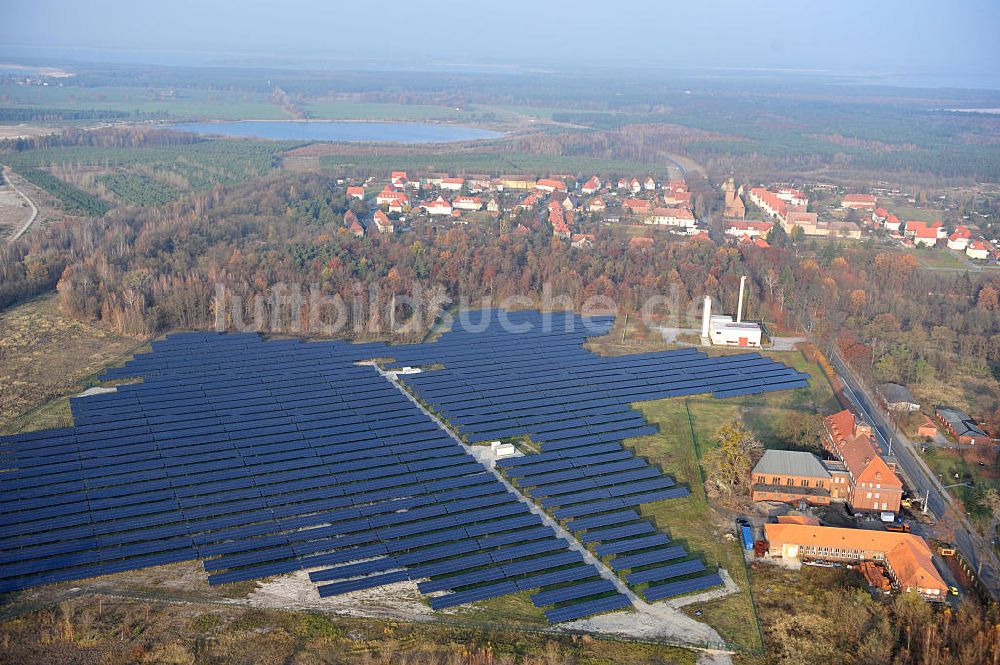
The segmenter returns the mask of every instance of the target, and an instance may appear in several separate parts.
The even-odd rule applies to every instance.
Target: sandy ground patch
[[[0,240],[9,237],[28,220],[32,211],[27,202],[6,182],[0,186]]]
[[[435,612],[424,602],[415,582],[407,581],[320,599],[315,583],[309,580],[308,571],[298,571],[291,574],[271,578],[260,583],[257,589],[249,594],[246,600],[250,606],[279,609],[318,610],[351,616],[371,618],[387,618],[414,621],[426,621],[435,619]]]
[[[458,616],[478,604],[474,603],[451,610],[434,611],[424,602],[415,582],[408,581],[321,599],[306,570],[264,580],[247,596],[246,603],[252,606],[273,609],[316,610],[357,617],[391,619],[407,621],[432,621],[438,618]],[[608,613],[581,620],[550,626],[548,630],[620,635],[637,639],[660,640],[691,644],[718,643],[722,640],[714,629],[681,613],[678,608],[685,604],[707,600],[734,592],[737,588],[729,576],[724,574],[725,588],[676,600],[650,604],[638,602],[634,611]]]
[[[39,125],[21,124],[15,125],[0,125],[0,140],[8,139],[29,138],[40,136],[59,134],[60,130],[54,127],[48,127]]]

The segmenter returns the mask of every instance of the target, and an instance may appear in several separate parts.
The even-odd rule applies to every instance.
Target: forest
[[[88,193],[64,181],[41,169],[35,168],[19,168],[18,173],[25,179],[59,199],[65,209],[70,213],[94,216],[100,216],[107,212],[111,207],[99,198]]]
[[[0,142],[9,151],[1,160],[28,180],[61,200],[70,213],[94,216],[102,215],[118,202],[135,206],[155,206],[171,202],[183,194],[237,183],[264,176],[275,168],[282,153],[300,144],[292,142],[205,140],[192,135],[144,127],[140,128],[107,128],[88,131],[68,128],[60,134]]]
[[[697,302],[708,293],[727,311],[734,310],[739,275],[751,275],[751,315],[780,330],[808,325],[820,343],[838,344],[855,367],[879,380],[919,383],[953,375],[988,378],[1000,355],[1000,279],[994,275],[924,271],[913,256],[874,243],[826,243],[818,247],[785,243],[766,249],[743,249],[710,243],[661,241],[652,252],[641,254],[629,249],[622,228],[596,226],[594,248],[579,250],[552,238],[546,221],[526,218],[532,232],[525,236],[501,234],[499,227],[457,226],[439,233],[424,227],[393,236],[354,237],[346,233],[342,217],[347,208],[343,188],[327,175],[274,175],[254,183],[198,192],[166,206],[111,212],[101,219],[60,223],[0,249],[0,308],[57,286],[66,309],[80,317],[99,320],[122,334],[145,335],[173,328],[208,328],[216,324],[213,302],[218,284],[250,307],[259,296],[270,322],[269,288],[276,284],[315,285],[325,297],[338,295],[348,304],[362,292],[370,300],[362,310],[351,309],[347,330],[359,336],[381,333],[377,326],[395,296],[407,295],[416,283],[428,294],[440,287],[454,302],[526,296],[536,305],[544,292],[562,298],[566,306],[578,308],[589,296],[605,296],[623,312],[639,312],[651,297],[668,295],[681,303]],[[991,395],[978,407],[993,412],[998,396]],[[660,307],[652,316],[671,314]]]
[[[121,111],[83,109],[20,108],[0,108],[0,122],[12,123],[64,121],[121,119],[129,117],[129,113]]]

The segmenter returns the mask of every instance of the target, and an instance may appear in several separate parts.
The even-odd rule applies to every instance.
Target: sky
[[[20,58],[202,65],[314,65],[346,67],[359,63],[418,68],[498,64],[541,69],[634,68],[724,70],[783,70],[854,76],[888,77],[887,82],[910,83],[923,87],[1000,87],[1000,3],[996,0],[864,0],[757,0],[746,2],[713,0],[609,2],[605,0],[479,2],[440,0],[342,2],[338,0],[86,0],[3,0],[3,19],[0,23],[0,57],[7,60]]]

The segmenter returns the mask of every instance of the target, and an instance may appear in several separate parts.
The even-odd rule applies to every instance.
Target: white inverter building
[[[740,295],[736,318],[726,315],[711,315],[711,300],[710,296],[705,296],[703,314],[701,335],[703,344],[707,343],[716,346],[752,347],[757,348],[761,347],[761,327],[755,323],[742,321],[742,315],[746,277],[742,276],[740,284]]]

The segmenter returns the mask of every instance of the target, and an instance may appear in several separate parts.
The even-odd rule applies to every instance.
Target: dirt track
[[[27,219],[21,226],[17,227],[9,239],[12,242],[20,238],[31,226],[37,219],[39,210],[35,203],[15,184],[11,172],[6,167],[2,167],[4,183],[4,187],[11,190],[22,200],[26,202],[31,212]]]

